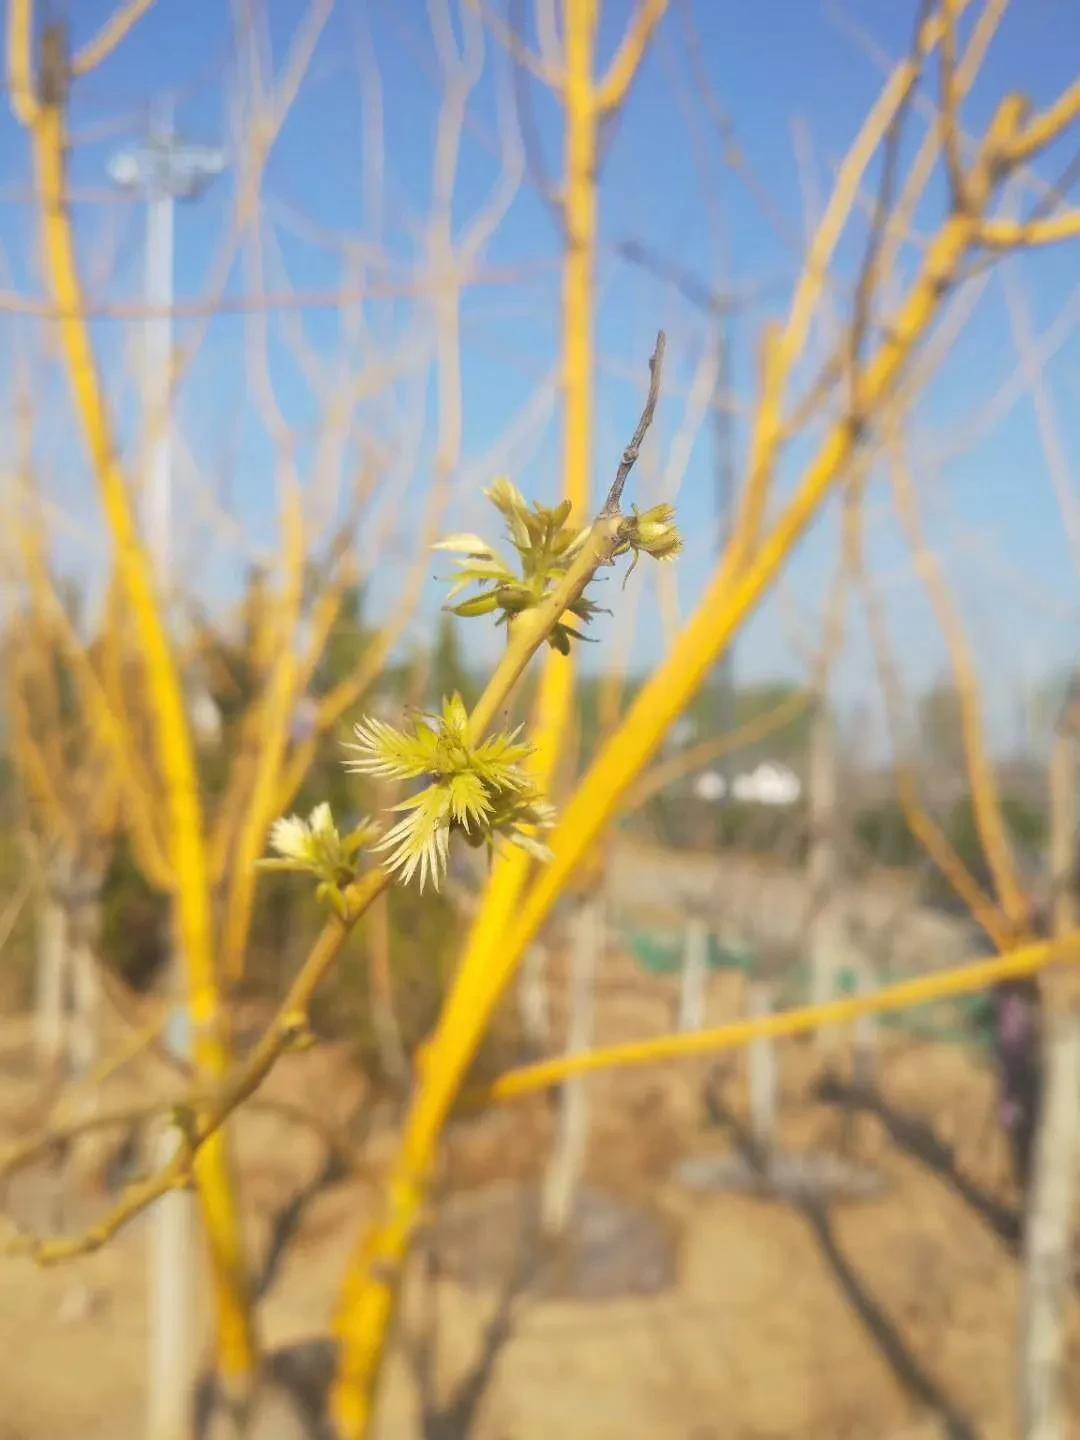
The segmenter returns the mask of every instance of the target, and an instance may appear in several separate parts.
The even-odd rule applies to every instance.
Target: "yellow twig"
[[[1040,114],[1034,116],[1016,133],[1008,147],[1007,154],[1008,160],[1014,164],[1027,160],[1048,146],[1080,116],[1080,80],[1076,80],[1055,102]]]
[[[161,1170],[130,1185],[116,1206],[94,1226],[76,1236],[45,1238],[22,1234],[0,1247],[4,1253],[26,1255],[45,1266],[96,1250],[164,1193],[187,1184],[193,1173],[198,1174],[200,1159],[220,1139],[221,1129],[228,1117],[255,1092],[283,1051],[306,1036],[308,1011],[316,989],[336,961],[353,926],[370,903],[390,884],[390,875],[377,869],[345,890],[346,916],[328,920],[273,1020],[244,1062],[212,1094],[189,1096],[179,1108],[191,1107],[184,1119],[184,1141],[173,1160]]]
[[[849,1024],[864,1016],[890,1013],[982,990],[1003,980],[1033,974],[1054,962],[1074,962],[1080,955],[1080,931],[1074,931],[1060,938],[1011,950],[999,956],[889,986],[878,991],[770,1015],[732,1022],[712,1029],[614,1045],[553,1059],[507,1072],[488,1087],[466,1095],[470,1105],[503,1102],[562,1083],[571,1077],[608,1069],[644,1065],[705,1055],[746,1045],[756,1039],[777,1039],[808,1033],[832,1025]]]
[[[84,76],[104,62],[122,42],[138,22],[151,8],[156,0],[127,0],[104,24],[94,37],[73,56],[70,73],[75,77]]]
[[[978,242],[986,248],[1007,250],[1046,245],[1080,237],[1080,208],[1044,220],[1027,222],[1020,220],[996,219],[985,221],[979,230]]]
[[[598,84],[596,90],[596,104],[599,111],[608,113],[618,108],[625,98],[636,74],[655,30],[667,8],[668,0],[643,0],[640,5],[607,71]]]
[[[63,314],[58,330],[75,402],[95,472],[103,508],[117,554],[118,572],[132,611],[153,704],[161,766],[166,785],[179,938],[187,970],[196,1064],[208,1077],[223,1077],[227,1062],[212,951],[209,882],[197,773],[180,678],[154,587],[149,559],[138,535],[125,480],[118,461],[108,413],[86,323],[66,193],[67,134],[64,107],[67,77],[60,30],[49,31],[42,99],[29,130],[39,197],[45,268],[55,304]],[[222,1372],[227,1382],[243,1385],[255,1369],[255,1334],[248,1296],[239,1224],[225,1154],[220,1141],[204,1149],[195,1167],[215,1264]]]
[[[84,711],[111,762],[122,790],[124,810],[131,830],[132,842],[140,864],[151,883],[165,890],[171,888],[173,878],[165,851],[158,833],[155,815],[158,798],[152,777],[140,759],[138,746],[126,723],[126,718],[115,711],[91,661],[57,597],[54,612],[59,635],[80,692]],[[110,605],[106,618],[111,622],[115,612]],[[105,645],[115,643],[113,636],[105,636]]]
[[[7,32],[7,67],[9,102],[19,122],[29,128],[37,118],[38,103],[33,78],[32,45],[33,35],[33,0],[9,0]]]
[[[889,644],[887,629],[875,589],[868,574],[862,568],[859,575],[864,596],[867,621],[894,751],[894,772],[898,798],[908,827],[998,950],[1003,951],[1010,947],[1010,928],[1005,917],[967,869],[937,822],[927,813],[920,799],[916,779],[904,755],[902,705],[899,680]]]
[[[963,627],[937,558],[928,548],[921,524],[916,493],[898,437],[893,434],[889,448],[890,476],[898,516],[913,552],[917,571],[922,577],[947,644],[960,707],[964,749],[975,822],[1001,907],[1018,938],[1030,926],[1030,912],[1008,840],[996,781],[986,746],[978,677]]]

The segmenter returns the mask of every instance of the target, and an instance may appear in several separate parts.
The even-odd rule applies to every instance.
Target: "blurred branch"
[[[655,30],[667,8],[668,0],[642,0],[607,71],[596,86],[596,106],[601,113],[609,113],[619,107],[625,99]]]
[[[868,628],[871,638],[893,748],[895,781],[898,799],[909,829],[997,949],[1005,951],[1010,944],[1010,927],[1002,914],[961,860],[942,828],[928,813],[920,800],[916,778],[907,759],[908,748],[904,739],[903,701],[898,673],[892,657],[887,629],[876,590],[868,572],[863,568],[860,573]]]
[[[1069,464],[1056,416],[1049,384],[1045,372],[1045,358],[1040,356],[1031,333],[1030,311],[1016,278],[1007,268],[1002,275],[1002,285],[1011,329],[1019,360],[1020,371],[1031,398],[1046,466],[1060,511],[1063,530],[1070,544],[1075,561],[1080,568],[1080,507],[1073,487]]]
[[[559,93],[566,81],[563,72],[550,64],[550,56],[539,56],[531,49],[517,30],[508,24],[483,0],[467,0],[469,7],[477,13],[515,62],[545,84],[552,92]]]
[[[806,1034],[831,1025],[848,1025],[862,1016],[890,1013],[983,990],[1006,979],[1027,976],[1055,963],[1074,963],[1080,955],[1080,931],[1073,931],[1058,939],[1009,950],[1002,955],[885,987],[879,990],[822,1004],[735,1022],[712,1029],[617,1044],[548,1060],[507,1072],[486,1088],[470,1091],[463,1097],[469,1108],[504,1102],[562,1083],[570,1077],[609,1069],[662,1063],[744,1046],[756,1039],[777,1039]]]
[[[623,805],[624,810],[635,809],[672,784],[711,762],[748,747],[785,728],[810,709],[814,701],[814,690],[798,690],[768,710],[732,730],[693,745],[662,761],[644,773],[628,792]]]
[[[1080,238],[1080,209],[1074,210],[1040,221],[1024,221],[995,219],[984,222],[979,231],[979,243],[992,250],[1010,250],[1052,244],[1068,239]]]
[[[9,0],[7,11],[7,86],[10,105],[18,121],[24,126],[30,126],[37,120],[38,100],[33,77],[33,0]]]
[[[83,77],[104,62],[122,42],[142,17],[151,9],[156,0],[129,0],[118,8],[89,42],[72,57],[71,72],[74,77]]]
[[[959,99],[956,80],[956,22],[962,7],[957,0],[941,0],[940,14],[941,18],[940,70],[941,80],[940,117],[941,140],[954,208],[964,209],[967,205],[963,167],[960,150],[958,111]]]
[[[1013,166],[1030,159],[1053,143],[1080,115],[1080,80],[1077,80],[1054,102],[1042,112],[1033,116],[1026,125],[1022,126],[1010,142],[1003,159]]]
[[[889,474],[898,517],[911,546],[917,571],[923,580],[947,644],[961,712],[964,751],[976,825],[1001,907],[1016,937],[1029,933],[1031,920],[1029,903],[1021,885],[1008,840],[999,793],[987,749],[978,678],[962,623],[936,557],[927,546],[920,519],[917,497],[900,438],[894,431],[888,441]]]
[[[391,882],[387,873],[379,869],[345,890],[346,919],[330,918],[297,975],[275,1017],[245,1061],[212,1094],[187,1097],[175,1107],[182,1140],[170,1164],[128,1186],[117,1205],[91,1228],[78,1235],[46,1238],[31,1234],[18,1234],[0,1245],[0,1253],[26,1256],[43,1266],[57,1263],[97,1250],[130,1221],[169,1190],[185,1187],[191,1181],[197,1154],[232,1114],[256,1090],[282,1053],[306,1038],[308,1008],[315,990],[337,959],[353,925],[374,898]]]
[[[65,30],[51,25],[43,43],[41,103],[28,121],[29,140],[40,199],[40,220],[44,267],[54,303],[68,315],[58,326],[59,343],[117,561],[118,574],[130,607],[152,702],[157,744],[166,788],[179,939],[187,967],[196,1060],[203,1074],[220,1077],[226,1069],[226,1054],[212,949],[209,879],[195,755],[178,666],[156,590],[149,557],[139,535],[126,482],[117,455],[112,422],[87,323],[67,194],[68,144],[66,102],[69,75]],[[214,1262],[222,1367],[229,1379],[242,1386],[255,1367],[255,1330],[247,1296],[239,1223],[224,1151],[217,1145],[201,1159],[199,1178]]]

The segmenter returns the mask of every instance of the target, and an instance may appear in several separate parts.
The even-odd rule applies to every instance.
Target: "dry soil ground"
[[[507,1305],[508,1284],[521,1271],[519,1245],[552,1132],[552,1106],[540,1099],[456,1123],[441,1178],[442,1215],[406,1283],[402,1322],[381,1395],[380,1440],[550,1440],[781,1440],[896,1440],[945,1435],[996,1440],[1014,1434],[1014,1367],[1018,1274],[1005,1155],[992,1127],[993,1079],[970,1051],[906,1041],[882,1048],[878,1085],[893,1114],[893,1132],[874,1114],[847,1115],[814,1097],[820,1065],[811,1044],[782,1050],[781,1145],[789,1153],[838,1152],[880,1173],[884,1187],[877,1197],[810,1210],[773,1195],[694,1192],[676,1178],[684,1161],[733,1151],[731,1129],[710,1119],[702,1099],[708,1068],[699,1064],[595,1078],[583,1239],[525,1280]],[[137,1222],[99,1254],[44,1272],[10,1261],[0,1269],[0,1440],[136,1440],[143,1434],[147,1226]],[[374,1120],[359,1172],[326,1187],[303,1210],[298,1229],[260,1309],[264,1340],[274,1348],[325,1334],[346,1256],[367,1216],[393,1138],[390,1115]],[[322,1141],[277,1111],[243,1115],[237,1139],[253,1248],[264,1251],[273,1217],[322,1164]],[[336,1123],[365,1102],[364,1089],[339,1048],[290,1056],[272,1078],[267,1093]],[[673,997],[667,981],[644,982],[618,957],[605,972],[600,1039],[669,1024]],[[11,1044],[0,1081],[2,1138],[26,1128],[35,1090]],[[106,1203],[94,1186],[102,1155],[96,1150],[79,1155],[60,1219],[73,1226]],[[43,1220],[53,1181],[41,1168],[8,1188],[10,1207]],[[746,1106],[738,1059],[716,1092],[737,1118]],[[113,1098],[145,1093],[146,1079],[115,1083]]]

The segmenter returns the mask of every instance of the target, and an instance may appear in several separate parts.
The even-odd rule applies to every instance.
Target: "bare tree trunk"
[[[1080,1098],[1080,1013],[1072,1007],[1048,1016],[1044,1045],[1044,1088],[1025,1229],[1023,1298],[1021,1313],[1021,1411],[1023,1440],[1065,1440],[1068,1432],[1064,1388],[1067,1308],[1071,1287],[1071,1245],[1077,1196],[1077,1105]]]
[[[777,1073],[775,1043],[769,1038],[759,1038],[750,1042],[747,1055],[751,1136],[760,1161],[767,1162],[774,1149],[777,1100]],[[768,1015],[772,1009],[771,990],[766,982],[754,980],[748,988],[748,1012],[753,1017]]]
[[[170,1191],[155,1203],[149,1233],[148,1282],[149,1328],[147,1440],[189,1440],[192,1423],[192,1404],[197,1368],[197,1305],[201,1239],[196,1194],[191,1188]],[[170,1163],[182,1138],[171,1125],[159,1130],[153,1138],[152,1162],[157,1168]],[[186,1011],[177,1006],[173,1011],[176,1027],[166,1037],[169,1047],[186,1059],[190,1053]],[[182,968],[175,955],[170,969],[176,977]]]
[[[53,893],[47,888],[40,898],[37,917],[36,958],[36,986],[34,1040],[38,1067],[43,1072],[52,1072],[59,1063],[63,1052],[64,1036],[65,986],[67,966],[67,919],[63,908]]]
[[[546,980],[547,952],[543,946],[534,943],[526,952],[521,963],[518,987],[519,1014],[526,1042],[533,1053],[538,1055],[546,1053],[549,1047],[551,1029]]]
[[[834,722],[823,697],[816,706],[811,733],[808,785],[809,792],[810,846],[808,861],[809,910],[807,936],[812,1002],[819,1005],[834,997],[836,985],[837,916],[835,898],[837,875],[837,781]],[[824,1052],[832,1052],[836,1043],[836,1027],[822,1027],[817,1033],[817,1045]]]
[[[1043,985],[1044,1015],[1042,1092],[1031,1184],[1026,1215],[1020,1345],[1020,1394],[1021,1432],[1025,1440],[1066,1440],[1067,1422],[1064,1381],[1067,1338],[1067,1307],[1072,1285],[1072,1244],[1080,1160],[1080,1128],[1076,1119],[1080,1098],[1080,984],[1072,969],[1046,972]],[[1053,913],[1055,933],[1063,933],[1077,924],[1077,787],[1080,776],[1080,741],[1064,728],[1054,738],[1050,771],[1051,863],[1054,896]]]
[[[853,1048],[852,1076],[854,1085],[860,1089],[869,1091],[874,1085],[877,1062],[878,1038],[878,1017],[871,1014],[864,1014],[854,1021],[852,1038]],[[857,974],[857,993],[865,995],[874,988],[865,963],[860,963]]]
[[[541,1219],[544,1232],[549,1238],[561,1238],[566,1232],[584,1165],[588,1131],[588,1104],[587,1081],[583,1076],[566,1080],[560,1091],[558,1126],[554,1150],[544,1182],[541,1200]],[[586,1050],[592,1041],[596,975],[604,943],[604,905],[597,894],[583,901],[574,917],[569,994],[570,1008],[566,1049],[571,1055]]]
[[[100,903],[96,887],[89,886],[76,897],[71,925],[71,940],[69,961],[70,977],[70,1017],[68,1025],[67,1050],[72,1074],[79,1079],[88,1075],[98,1058],[100,1015],[100,983],[97,966],[96,951],[100,929]]]
[[[678,1023],[679,1031],[686,1032],[699,1030],[703,1027],[706,994],[709,933],[704,920],[699,917],[690,917],[687,922],[685,932]]]

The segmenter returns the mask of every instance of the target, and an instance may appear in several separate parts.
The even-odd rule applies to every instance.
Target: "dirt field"
[[[797,1155],[835,1154],[880,1178],[880,1194],[818,1206],[766,1194],[701,1192],[680,1181],[688,1162],[735,1154],[734,1131],[746,1105],[740,1059],[715,1084],[712,1113],[702,1099],[709,1068],[698,1064],[594,1079],[593,1118],[582,1218],[564,1253],[522,1269],[537,1186],[552,1129],[552,1108],[544,1099],[456,1123],[447,1149],[438,1219],[407,1280],[400,1329],[380,1400],[381,1440],[549,1440],[774,1440],[790,1436],[869,1440],[947,1436],[994,1439],[1015,1434],[1013,1348],[1017,1319],[1016,1216],[1001,1143],[990,1124],[992,1079],[970,1051],[907,1041],[884,1046],[878,1074],[886,1113],[852,1113],[814,1098],[821,1065],[810,1044],[783,1047],[780,1150]],[[0,1313],[0,1440],[135,1440],[143,1434],[147,1226],[138,1222],[97,1255],[43,1273],[15,1261],[4,1264]],[[346,1256],[373,1207],[375,1184],[392,1144],[392,1116],[375,1114],[358,1173],[325,1186],[307,1206],[261,1308],[264,1339],[273,1349],[324,1336]],[[323,1164],[323,1141],[277,1111],[243,1115],[237,1137],[253,1252],[265,1254],[272,1220]],[[331,1126],[365,1105],[364,1089],[339,1050],[325,1049],[285,1059],[265,1095],[316,1112]],[[662,980],[644,987],[618,962],[609,972],[600,1039],[662,1025],[674,998]],[[77,1226],[104,1203],[94,1184],[104,1156],[100,1145],[77,1155],[62,1222]],[[0,1096],[5,1139],[25,1129],[34,1091],[10,1046]],[[56,1187],[41,1167],[8,1188],[11,1209],[42,1220]],[[116,1083],[112,1102],[136,1088]]]

